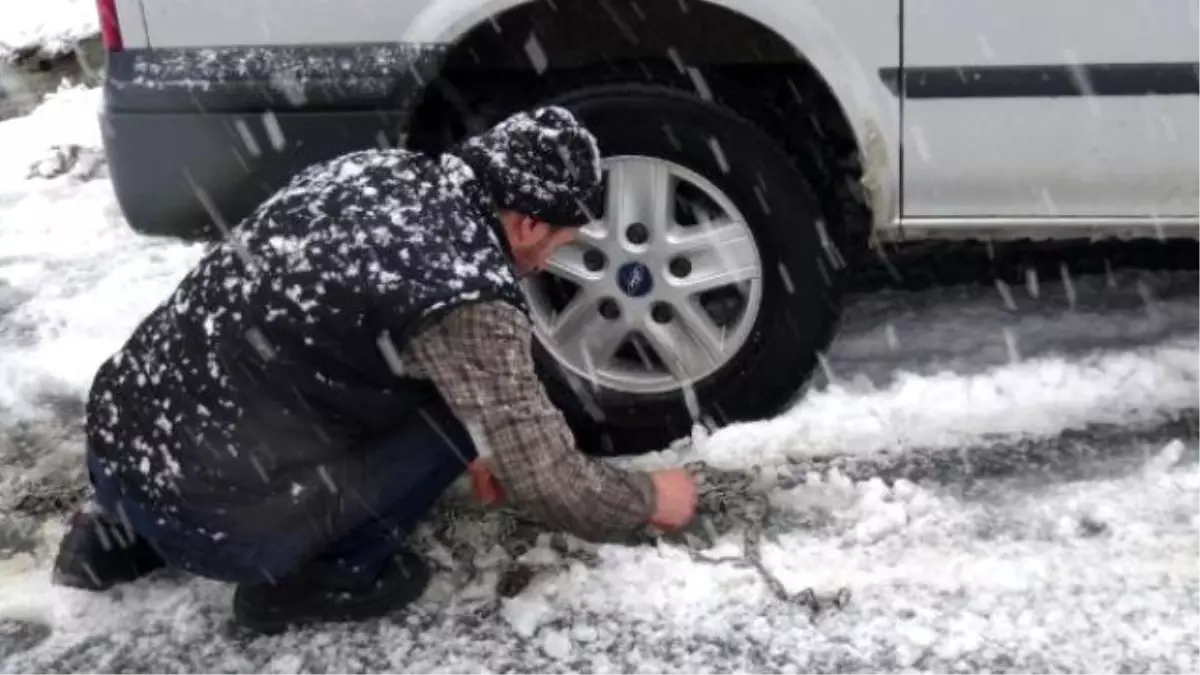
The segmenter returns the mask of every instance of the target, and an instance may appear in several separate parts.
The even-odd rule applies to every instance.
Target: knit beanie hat
[[[543,107],[530,112],[517,113],[485,132],[462,143],[454,152],[469,165],[484,184],[497,208],[512,210],[556,226],[582,226],[593,220],[598,198],[602,198],[600,155],[596,138],[567,110],[560,107]]]

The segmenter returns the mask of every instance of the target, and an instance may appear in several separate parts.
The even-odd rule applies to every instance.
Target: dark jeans
[[[350,579],[373,580],[396,553],[419,520],[428,513],[440,494],[466,470],[466,465],[477,456],[472,442],[463,425],[443,406],[426,406],[404,427],[358,453],[364,464],[359,474],[362,485],[341,485],[338,489],[358,499],[355,507],[318,540],[308,527],[294,531],[266,533],[255,542],[217,541],[192,529],[163,525],[155,513],[122,496],[114,480],[104,478],[92,453],[87,453],[98,505],[108,514],[115,514],[156,549],[169,565],[209,578],[237,583],[271,581],[288,575],[305,562],[316,561]],[[181,519],[197,525],[205,522],[205,513],[182,513]]]

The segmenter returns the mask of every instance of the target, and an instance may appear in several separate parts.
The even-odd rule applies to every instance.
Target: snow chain
[[[752,475],[715,471],[702,462],[695,462],[687,465],[698,485],[698,510],[696,522],[707,531],[709,545],[715,542],[718,535],[710,520],[715,511],[726,516],[738,505],[745,507],[749,514],[741,519],[744,526],[743,533],[742,554],[738,556],[711,557],[698,550],[697,544],[704,545],[696,536],[686,532],[682,535],[684,549],[695,562],[710,565],[728,565],[755,570],[769,590],[782,602],[798,604],[807,608],[813,620],[830,608],[840,610],[850,603],[851,595],[849,588],[842,587],[832,593],[820,594],[810,587],[790,594],[780,579],[770,571],[762,557],[762,537],[771,512],[769,498],[764,494],[754,490],[752,484],[759,478],[760,472],[756,466]]]
[[[759,472],[722,472],[697,461],[687,467],[696,478],[698,489],[698,516],[685,531],[656,537],[644,536],[634,544],[670,546],[681,549],[695,562],[706,565],[724,565],[753,570],[778,600],[806,608],[814,621],[824,612],[843,609],[851,600],[850,590],[844,587],[828,593],[820,593],[810,587],[792,594],[762,560],[762,540],[771,512],[768,497],[752,488]],[[456,524],[471,519],[485,518],[498,528],[497,539],[506,559],[495,562],[500,571],[495,600],[478,609],[478,613],[489,613],[498,608],[499,599],[515,597],[531,583],[537,574],[565,571],[573,561],[592,567],[599,564],[599,557],[586,546],[573,545],[564,534],[550,535],[549,546],[556,552],[559,561],[549,564],[526,563],[518,560],[534,546],[542,529],[505,509],[499,509],[483,514],[456,509],[443,509],[437,516],[426,539],[431,566],[459,578],[457,585],[461,588],[469,587],[480,578],[482,571],[477,561],[480,552],[462,538],[455,535]],[[742,554],[733,556],[714,557],[704,553],[720,536],[713,520],[743,529]]]

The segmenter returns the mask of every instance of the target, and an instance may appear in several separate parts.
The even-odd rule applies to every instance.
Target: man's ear
[[[540,239],[540,227],[542,223],[536,219],[527,215],[522,215],[518,223],[518,230],[522,243],[534,243]]]

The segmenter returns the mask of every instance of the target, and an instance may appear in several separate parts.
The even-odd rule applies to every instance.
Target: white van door
[[[905,0],[903,10],[902,75],[891,82],[903,102],[902,211],[904,218],[953,225],[983,217],[1038,221],[1061,217],[1107,217],[1152,225],[1156,220],[1196,216],[1200,210],[1197,118],[1200,113],[1197,92],[1198,13],[1196,0]]]

